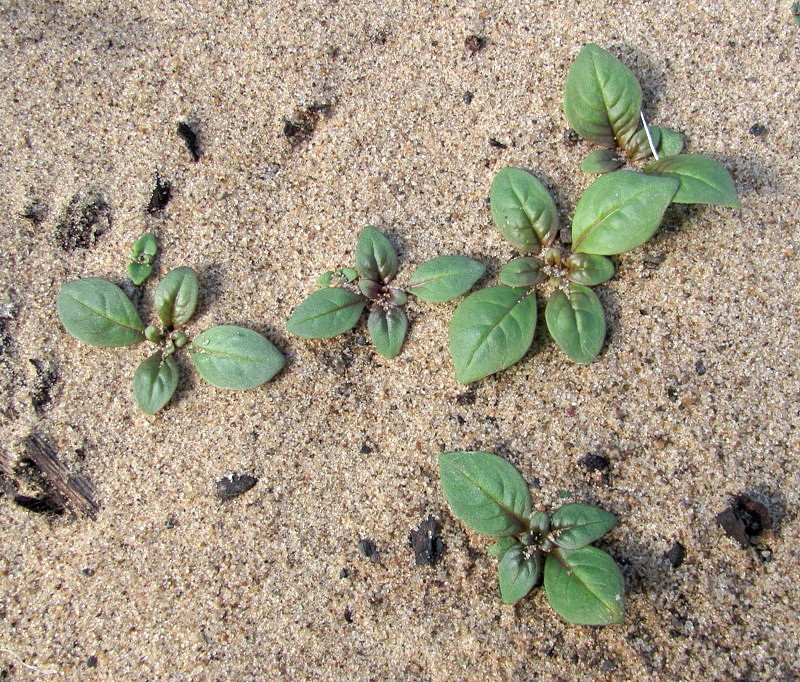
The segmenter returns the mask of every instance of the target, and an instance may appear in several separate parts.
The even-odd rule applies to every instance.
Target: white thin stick
[[[643,110],[640,110],[640,115],[648,141],[654,157],[657,162],[659,160],[659,156],[656,149],[652,139],[650,130],[644,114]]]
[[[59,672],[56,670],[48,670],[42,669],[32,665],[26,663],[17,653],[10,649],[2,647],[0,647],[0,652],[4,652],[9,654],[16,658],[18,662],[22,664],[26,668],[37,673],[47,675],[56,674]]]

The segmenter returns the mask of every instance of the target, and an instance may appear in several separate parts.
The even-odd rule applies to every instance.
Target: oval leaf
[[[594,174],[601,174],[613,171],[618,169],[625,163],[611,150],[604,149],[591,152],[583,161],[580,167],[583,172]]]
[[[412,275],[407,291],[415,295],[424,301],[436,303],[450,301],[467,292],[484,273],[486,268],[483,264],[463,256],[451,255],[438,257],[422,263]]]
[[[508,286],[515,287],[528,287],[533,286],[547,279],[547,275],[541,270],[543,263],[536,258],[530,257],[520,257],[508,262],[501,270],[499,274],[499,278],[502,283]]]
[[[568,280],[588,286],[593,286],[604,282],[613,277],[615,271],[613,263],[607,258],[603,256],[591,254],[572,254],[564,260],[568,270]]]
[[[368,226],[360,232],[356,248],[356,265],[359,275],[364,278],[387,283],[393,279],[398,269],[398,258],[395,250],[390,241],[382,233],[372,226]]]
[[[146,232],[137,239],[132,248],[131,259],[138,263],[151,264],[157,252],[157,243],[154,235],[150,232]]]
[[[660,159],[647,166],[644,170],[648,174],[678,179],[680,185],[672,200],[676,203],[689,203],[722,205],[737,208],[741,206],[732,178],[723,165],[708,156],[680,154]]]
[[[513,604],[527,595],[536,584],[541,576],[543,557],[541,552],[529,549],[520,544],[519,546],[513,546],[504,554],[499,566],[499,582],[502,601],[506,604]]]
[[[657,230],[667,207],[677,191],[679,183],[673,178],[654,177],[631,171],[621,170],[598,178],[588,187],[579,200],[574,213],[572,229],[572,251],[604,255],[618,254],[632,249],[648,240]]]
[[[551,521],[552,532],[550,536],[555,544],[565,549],[572,550],[579,549],[588,545],[601,538],[616,526],[616,517],[611,513],[592,505],[576,504],[565,504],[552,514]]]
[[[218,388],[233,389],[247,389],[256,388],[273,377],[285,365],[285,357],[268,339],[252,330],[236,326],[225,325],[212,328],[202,333],[193,340],[188,350],[193,362],[204,379]]]
[[[439,467],[442,487],[447,502],[455,516],[475,531],[495,537],[510,536],[527,530],[531,509],[530,491],[524,479],[515,467],[503,458],[490,453],[457,451],[440,454]]]
[[[642,98],[641,88],[635,76],[627,67],[605,50],[594,44],[587,44],[577,56],[567,76],[564,94],[564,112],[571,127],[582,137],[608,147],[625,146],[638,127]]]
[[[570,283],[568,295],[559,289],[551,297],[545,309],[546,322],[549,332],[560,348],[575,362],[581,364],[588,364],[596,357],[602,347],[605,337],[606,327],[604,311],[599,300],[592,290],[582,285]]]
[[[127,264],[127,272],[134,285],[139,286],[152,274],[152,265],[147,264],[133,263],[134,262]]]
[[[487,548],[487,552],[499,560],[502,560],[503,556],[513,547],[516,546],[523,547],[522,543],[514,536],[506,536],[501,538]]]
[[[177,365],[171,356],[162,357],[162,353],[158,351],[139,364],[133,379],[133,391],[136,402],[141,411],[148,414],[153,414],[157,412],[171,399],[178,385],[179,373]]]
[[[524,251],[539,253],[542,246],[550,246],[558,232],[558,216],[555,204],[550,194],[541,182],[528,172],[517,168],[504,168],[498,174],[492,183],[490,195],[490,208],[494,223],[504,237],[514,246]]]
[[[657,148],[660,158],[677,155],[681,153],[684,147],[684,136],[680,133],[671,129],[662,127],[657,129],[660,131],[660,141]],[[656,129],[651,127],[651,132]]]
[[[513,365],[523,357],[531,345],[536,327],[537,307],[535,294],[506,286],[498,286],[480,290],[467,297],[456,309],[451,320],[449,336],[449,350],[455,369],[456,379],[465,385]]]
[[[184,266],[171,270],[159,283],[155,291],[154,302],[157,313],[164,327],[176,327],[186,324],[192,316],[196,308],[199,288],[197,275],[192,268]]]
[[[57,308],[60,320],[69,334],[75,338],[95,346],[106,347],[127,346],[143,340],[144,325],[133,303],[118,286],[98,278],[86,278],[65,283],[60,289],[57,295]]]
[[[366,304],[366,300],[363,296],[339,287],[318,290],[305,299],[295,310],[286,323],[286,329],[292,334],[306,338],[330,338],[351,329],[357,322]]]
[[[581,625],[604,625],[620,623],[624,620],[624,580],[619,568],[610,555],[595,547],[588,546],[577,550],[558,549],[551,552],[547,558],[544,571],[544,585],[548,600],[555,611],[569,623]]]
[[[385,358],[392,359],[398,355],[402,347],[408,329],[408,320],[404,311],[397,307],[390,307],[387,311],[377,305],[371,312],[368,319],[368,330],[374,346]]]

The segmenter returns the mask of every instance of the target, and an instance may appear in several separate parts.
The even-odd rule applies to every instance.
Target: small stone
[[[579,141],[579,136],[575,131],[571,129],[566,129],[563,135],[563,140],[566,146],[573,147],[577,145]]]
[[[344,579],[348,578],[350,574],[349,570],[346,568],[342,568],[339,573],[339,578]]]
[[[474,98],[474,94],[470,91],[465,91],[463,95],[462,96],[462,100],[467,104],[471,104]]]
[[[92,668],[96,668],[98,664],[98,660],[96,656],[92,655],[93,656],[89,656],[86,662],[87,667]]]
[[[673,568],[677,568],[681,566],[685,557],[685,548],[681,543],[676,541],[666,554],[667,561],[669,561]]]
[[[766,506],[743,493],[736,496],[731,505],[715,517],[717,522],[728,536],[738,542],[744,549],[753,544],[753,538],[765,530],[773,528],[773,519]]]
[[[758,123],[751,126],[749,130],[749,133],[754,136],[759,137],[763,136],[767,133],[767,128],[763,125]]]
[[[259,479],[245,474],[235,474],[235,473],[221,478],[216,481],[216,496],[222,500],[230,500],[248,491],[256,485]]]
[[[700,376],[704,375],[707,371],[707,369],[704,364],[702,360],[698,360],[695,364],[695,371],[698,376]]]
[[[372,540],[366,538],[359,541],[358,548],[359,553],[365,558],[369,558],[371,561],[376,562],[379,560],[379,553],[376,546]]]

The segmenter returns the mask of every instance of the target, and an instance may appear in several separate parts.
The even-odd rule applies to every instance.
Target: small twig
[[[643,110],[640,110],[640,115],[648,141],[654,157],[657,162],[659,160],[659,156],[656,149],[652,139],[650,129],[646,120]]]
[[[4,652],[9,654],[16,658],[18,662],[28,669],[37,673],[47,675],[56,674],[59,672],[56,670],[47,670],[36,667],[25,662],[17,653],[10,649],[4,647],[0,647],[0,652]]]

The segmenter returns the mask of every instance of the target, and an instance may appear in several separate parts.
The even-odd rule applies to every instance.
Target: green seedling
[[[397,254],[389,239],[374,227],[368,225],[359,235],[355,255],[356,267],[326,272],[317,281],[323,287],[310,295],[297,307],[286,323],[287,330],[294,335],[306,338],[331,338],[352,329],[358,322],[365,308],[369,307],[367,327],[374,346],[387,360],[397,356],[403,345],[408,327],[408,318],[403,308],[410,293],[425,301],[437,303],[450,301],[466,293],[485,272],[485,266],[471,259],[461,256],[442,256],[422,263],[412,275],[407,285],[402,288],[395,285],[394,280],[399,267]]]
[[[440,477],[445,498],[454,515],[475,531],[498,539],[487,549],[499,562],[499,586],[503,603],[513,604],[527,595],[542,578],[547,599],[555,611],[569,623],[581,625],[605,625],[621,623],[624,618],[624,581],[620,569],[609,554],[592,545],[617,525],[615,516],[595,506],[569,503],[561,506],[551,514],[534,510],[528,485],[515,467],[500,456],[483,452],[448,452],[439,456]]]
[[[582,164],[583,169],[602,174],[584,192],[574,209],[570,244],[558,244],[559,218],[553,199],[542,183],[526,170],[505,167],[493,180],[490,195],[491,216],[496,227],[515,248],[528,255],[513,260],[500,270],[500,285],[473,292],[458,306],[451,320],[449,346],[457,380],[467,384],[511,366],[523,358],[532,343],[537,321],[536,286],[548,284],[551,293],[545,309],[546,326],[559,348],[576,363],[587,364],[594,360],[604,344],[606,329],[605,315],[599,298],[590,288],[611,279],[616,269],[609,258],[640,246],[655,234],[670,203],[702,203],[736,207],[740,205],[732,179],[721,163],[702,155],[682,154],[683,136],[667,128],[649,128],[641,114],[642,90],[631,71],[606,51],[592,44],[585,46],[568,73],[564,98],[564,111],[571,126],[581,136],[610,148],[593,152]],[[632,164],[652,157],[641,173],[634,170]]]
[[[130,257],[131,261],[127,266],[127,271],[132,281],[136,286],[140,286],[153,272],[152,264],[157,252],[157,244],[154,236],[151,232],[146,232],[134,243]]]
[[[62,286],[57,295],[57,308],[60,319],[68,333],[79,340],[98,347],[128,346],[146,340],[156,346],[155,351],[137,367],[133,380],[133,394],[138,407],[145,413],[154,414],[164,407],[175,393],[179,379],[179,370],[173,355],[186,346],[191,360],[203,378],[216,387],[230,389],[245,389],[256,388],[273,377],[286,364],[283,354],[265,337],[250,329],[229,325],[216,326],[201,333],[191,341],[182,328],[191,320],[196,308],[199,290],[197,275],[190,267],[178,267],[167,274],[156,287],[154,300],[158,323],[145,326],[133,302],[117,285],[99,278],[88,278],[71,281]]]

